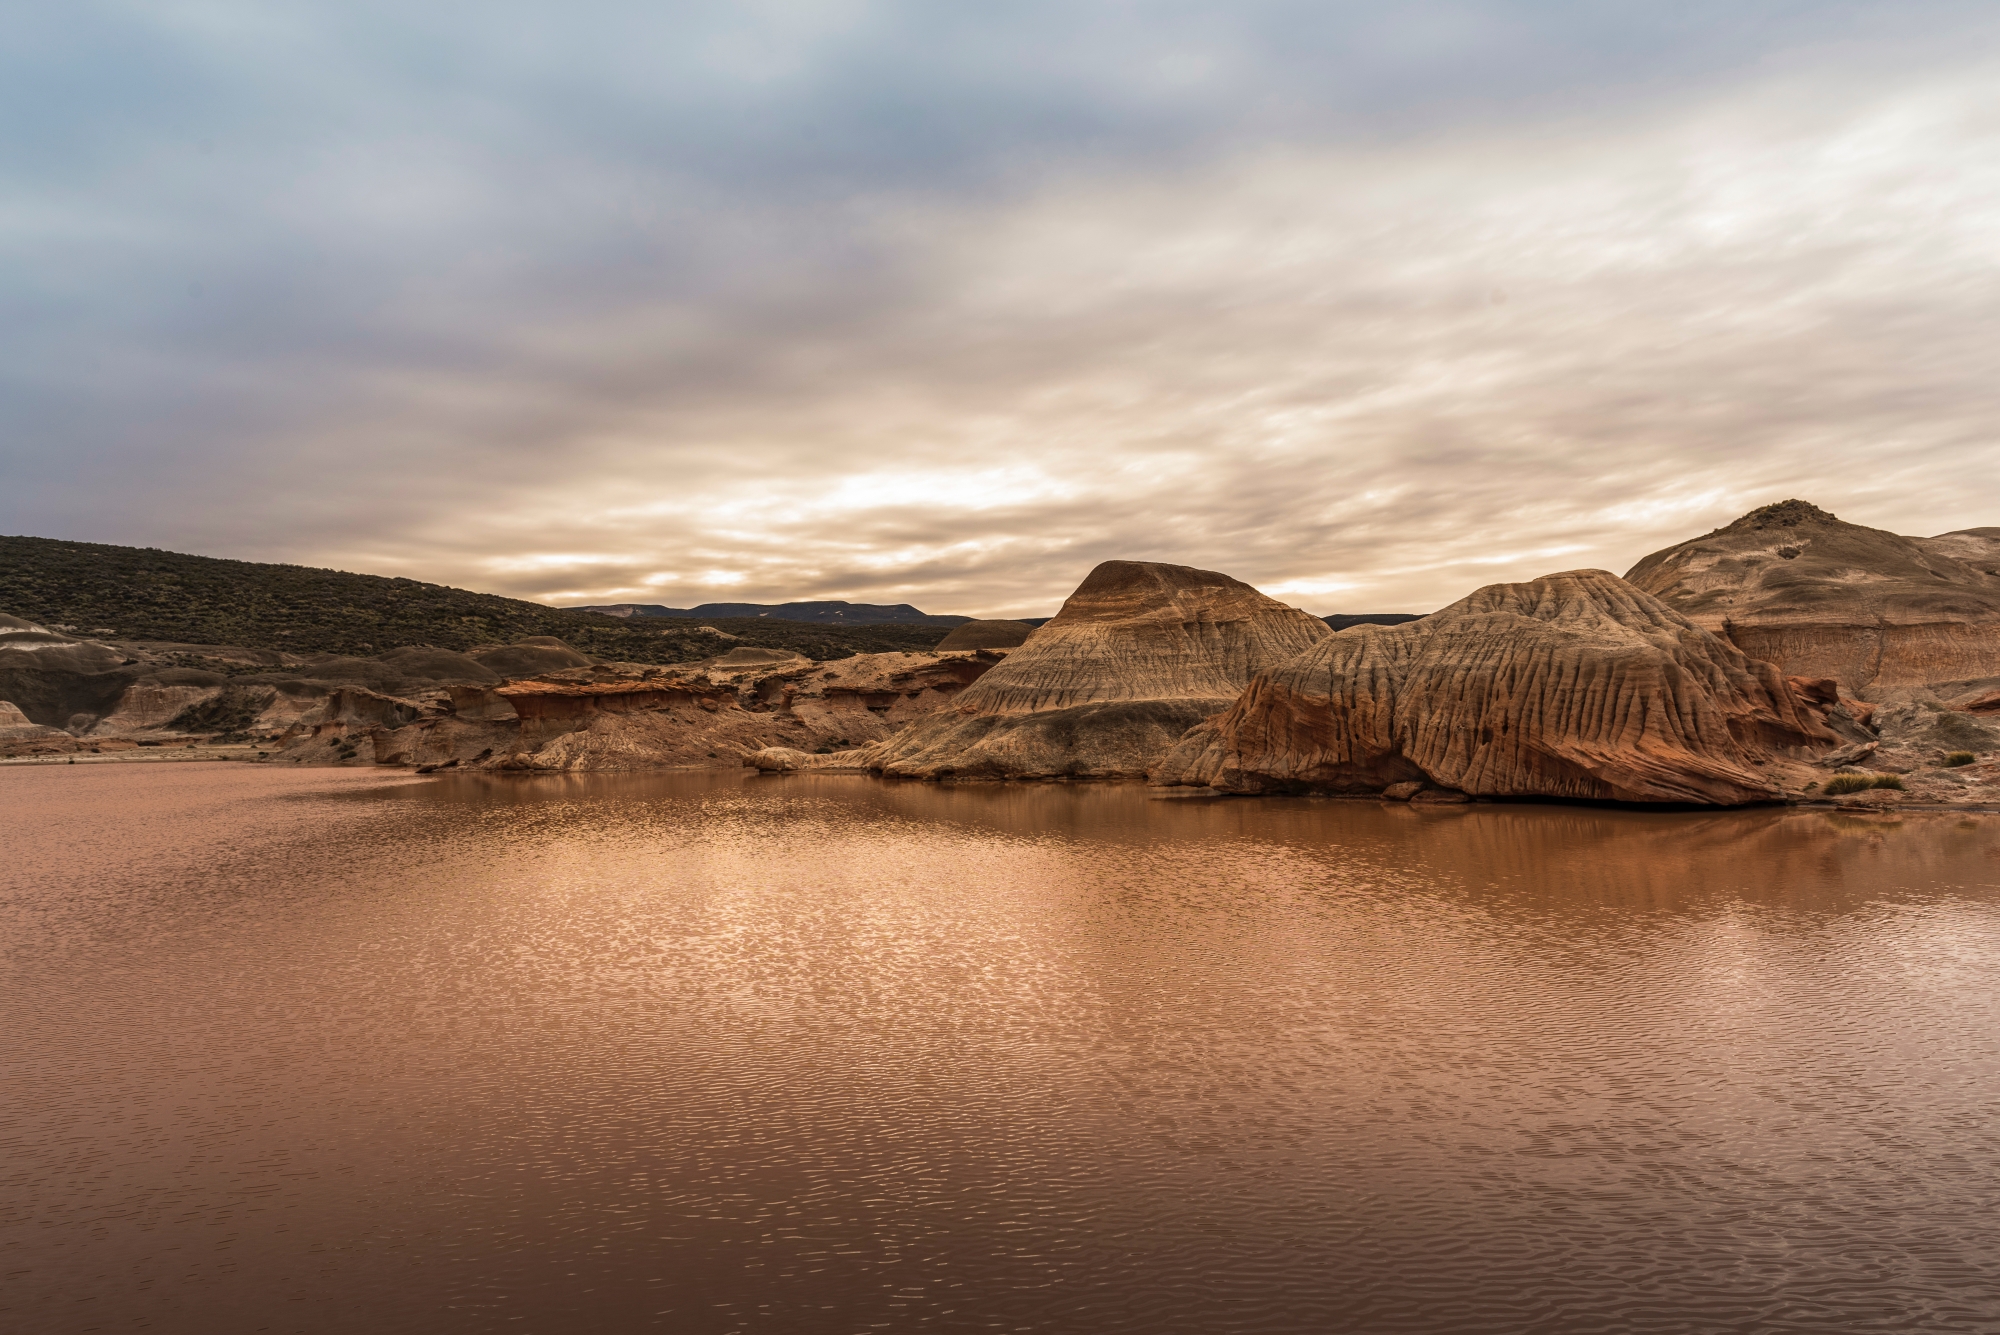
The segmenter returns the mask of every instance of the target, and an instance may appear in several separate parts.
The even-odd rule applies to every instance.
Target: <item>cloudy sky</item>
[[[1171,3],[410,3],[0,2],[0,530],[402,575],[561,603],[850,598],[973,614],[1047,614],[1099,559],[1160,559],[1222,569],[1315,612],[1429,610],[1482,584],[1593,564],[1614,569],[1765,502],[1800,495],[1857,522],[1918,534],[2000,523],[2000,24],[1991,3],[1637,0],[1242,0]]]

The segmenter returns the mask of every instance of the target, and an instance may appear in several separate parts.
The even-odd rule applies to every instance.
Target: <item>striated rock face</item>
[[[1012,649],[1025,642],[1035,628],[1023,622],[1007,620],[973,620],[956,627],[936,646],[939,651],[987,649]]]
[[[1749,654],[1795,675],[1836,679],[1845,689],[1875,698],[1902,688],[1926,688],[1957,695],[2000,673],[2000,529],[1973,529],[1920,540],[1851,524],[1804,502],[1794,500],[1760,508],[1717,531],[1645,557],[1625,578]]]
[[[1155,782],[1241,792],[1286,791],[1378,792],[1402,783],[1404,797],[1431,789],[1474,795],[1733,805],[1774,799],[1804,786],[1802,763],[1842,744],[1828,717],[1843,713],[1829,685],[1795,684],[1608,571],[1583,570],[1485,589],[1420,621],[1397,627],[1361,626],[1341,632],[1258,677],[1228,712],[1188,734],[1155,770]]]
[[[858,768],[899,778],[1141,778],[1187,729],[1226,708],[1253,675],[1332,635],[1324,623],[1224,574],[1171,565],[1113,560],[1096,567],[1054,617],[946,709],[864,752],[814,761],[793,756],[752,757],[760,769]]]
[[[34,723],[11,702],[0,700],[0,741],[26,741],[59,738],[67,738],[68,734],[59,729]]]
[[[1064,604],[1060,612],[981,683],[979,691],[961,704],[999,713],[1024,713],[1113,701],[1233,698],[1255,673],[1332,634],[1320,621],[1222,573],[1157,563],[1110,561],[1095,567]]]
[[[129,685],[117,699],[113,708],[88,728],[87,736],[117,736],[164,728],[187,710],[219,695],[227,679],[213,673],[181,669],[168,669],[151,673]]]

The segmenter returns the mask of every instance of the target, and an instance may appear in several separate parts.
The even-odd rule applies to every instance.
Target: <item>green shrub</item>
[[[1966,751],[1952,752],[1945,757],[1944,763],[1945,767],[1962,767],[1974,763],[1976,757],[1973,752]]]
[[[1900,791],[1904,790],[1904,785],[1899,777],[1892,775],[1884,775],[1873,780],[1872,787],[1876,789],[1884,789]]]
[[[1871,776],[1858,774],[1840,774],[1827,781],[1824,791],[1828,796],[1837,796],[1869,789],[1875,786],[1875,781]]]

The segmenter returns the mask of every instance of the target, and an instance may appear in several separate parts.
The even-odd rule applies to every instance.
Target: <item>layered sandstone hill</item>
[[[846,755],[813,759],[785,749],[751,757],[760,769],[849,768],[909,778],[1141,778],[1187,729],[1229,707],[1251,677],[1333,634],[1323,622],[1226,575],[1175,565],[1112,560],[1095,568],[1053,617],[945,710],[881,744]]]
[[[1034,631],[1034,627],[1022,622],[1007,620],[973,620],[956,627],[936,647],[941,651],[984,649],[1011,649],[1022,645]]]
[[[1754,510],[1724,528],[1647,556],[1625,578],[1754,657],[1775,663],[1788,674],[1835,679],[1846,689],[1878,699],[1908,688],[1926,688],[1945,698],[1974,695],[2000,675],[2000,529],[1972,529],[1920,540],[1851,524],[1803,501],[1791,500]]]
[[[1357,626],[1326,639],[1257,678],[1228,712],[1188,734],[1155,770],[1154,782],[1231,791],[1411,792],[1428,788],[1451,794],[1731,805],[1775,799],[1815,778],[1800,763],[1838,748],[1844,740],[1829,723],[1865,736],[1843,711],[1830,683],[1794,683],[1607,571],[1583,570],[1487,588],[1421,620],[1397,627]]]
[[[1960,562],[1993,577],[2000,577],[2000,527],[1984,527],[1956,531],[1917,541],[1926,551],[1936,556]]]
[[[0,700],[0,742],[34,741],[69,737],[62,730],[34,723],[12,702]]]

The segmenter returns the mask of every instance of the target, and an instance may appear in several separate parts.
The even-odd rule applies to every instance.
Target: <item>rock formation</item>
[[[1993,577],[2000,577],[2000,527],[1982,527],[1951,532],[1927,539],[1917,539],[1919,545],[1934,556],[1958,562]]]
[[[1172,565],[1112,560],[1096,567],[1053,617],[950,706],[881,744],[846,755],[816,759],[785,750],[751,757],[763,769],[849,768],[909,778],[1141,778],[1187,729],[1228,707],[1252,676],[1333,634],[1324,623],[1223,574]]]
[[[1374,792],[1410,784],[1391,796],[1468,795],[1731,805],[1769,800],[1800,790],[1812,776],[1802,764],[1842,745],[1834,723],[1861,737],[1830,683],[1794,683],[1608,571],[1583,570],[1486,588],[1422,620],[1395,627],[1357,626],[1326,639],[1255,679],[1228,712],[1188,734],[1155,770],[1154,782],[1238,792]]]
[[[525,677],[545,673],[590,666],[593,660],[575,650],[558,638],[537,636],[513,644],[477,646],[466,654],[499,678]]]
[[[2000,686],[2000,613],[2000,529],[1971,529],[1920,540],[1851,524],[1802,501],[1791,500],[1754,510],[1724,528],[1645,557],[1627,573],[1627,579],[1708,630],[1724,636],[1747,654],[1776,664],[1787,674],[1837,680],[1846,690],[1877,699],[1916,687],[1946,698]]]
[[[738,767],[749,753],[782,743],[814,755],[879,741],[940,708],[1000,660],[991,654],[892,653],[856,656],[822,664],[782,650],[740,646],[706,662],[668,667],[610,663],[563,669],[492,686],[464,684],[406,699],[355,686],[333,694],[322,715],[301,728],[279,761],[302,764],[384,764],[539,771],[615,770],[672,767]]]
[[[40,757],[189,744],[249,745],[285,764],[477,766],[531,770],[624,769],[687,765],[738,768],[747,753],[783,742],[817,754],[879,742],[949,701],[1000,660],[992,653],[880,653],[819,663],[792,650],[737,644],[707,661],[671,666],[600,663],[551,636],[455,651],[410,646],[367,658],[175,644],[101,644],[11,617],[0,617],[0,756]]]
[[[15,617],[0,615],[0,699],[12,703],[31,725],[72,733],[86,730],[115,708],[119,699],[142,673],[132,668],[126,655],[108,644],[83,639]]]
[[[14,742],[61,738],[67,738],[68,734],[59,729],[33,723],[22,711],[11,702],[0,700],[0,741]]]
[[[953,629],[937,646],[940,651],[1012,649],[1024,643],[1035,628],[1023,622],[1004,620],[972,620]]]

